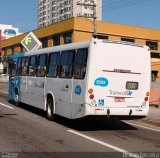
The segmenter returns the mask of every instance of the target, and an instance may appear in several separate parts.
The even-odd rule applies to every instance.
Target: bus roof
[[[75,49],[88,48],[90,44],[91,41],[85,41],[83,42],[73,43],[62,45],[52,47],[39,49],[35,51],[26,52],[25,55],[26,56],[28,56],[38,54],[42,54],[46,53],[57,52],[62,51]]]
[[[20,53],[15,54],[10,57],[14,59],[16,58],[23,57],[25,53],[24,52],[20,52]]]
[[[13,55],[13,58],[21,57],[25,55],[26,56],[28,56],[38,54],[43,54],[47,53],[56,52],[68,50],[79,49],[84,48],[88,48],[90,45],[90,43],[95,41],[99,42],[106,43],[119,44],[132,46],[144,48],[149,49],[149,47],[134,43],[130,42],[122,41],[116,41],[100,39],[96,39],[92,38],[91,40],[81,42],[66,44],[52,47],[39,49],[38,50],[22,53],[20,53]]]

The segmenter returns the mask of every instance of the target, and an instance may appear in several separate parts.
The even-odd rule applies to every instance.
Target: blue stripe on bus
[[[8,91],[9,95],[8,93],[9,100],[15,100],[13,101],[17,100],[15,98],[15,91],[17,88],[18,94],[19,96],[20,94],[20,89],[21,77],[20,76],[16,76],[16,73],[13,80],[10,76],[9,81],[9,85],[8,89],[9,87]],[[25,54],[23,51],[22,53],[18,53],[11,56],[11,59],[16,62],[18,62],[18,58],[21,57],[25,56]]]
[[[23,52],[19,53],[18,53],[11,56],[11,59],[17,59],[17,58],[25,56],[25,53]]]

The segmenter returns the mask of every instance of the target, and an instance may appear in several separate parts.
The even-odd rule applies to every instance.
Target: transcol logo
[[[121,92],[110,90],[109,89],[110,95],[119,95],[128,96],[132,96],[133,92],[134,91],[129,91]]]

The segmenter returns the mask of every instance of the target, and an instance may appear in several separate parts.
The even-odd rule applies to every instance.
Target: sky
[[[160,30],[160,0],[102,0],[103,2],[103,20],[105,21],[123,24],[141,27],[156,29]],[[13,27],[19,28],[19,31],[23,33],[25,32],[29,32],[37,28],[37,0],[0,0],[0,24],[6,24],[13,25]]]

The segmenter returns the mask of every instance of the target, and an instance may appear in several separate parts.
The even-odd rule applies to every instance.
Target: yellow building
[[[97,30],[98,38],[100,38],[112,40],[120,40],[127,41],[149,46],[151,50],[151,55],[152,75],[152,80],[156,81],[160,81],[160,30],[156,30],[147,28],[143,28],[139,27],[113,23],[101,21],[97,21]],[[73,42],[77,42],[86,40],[91,39],[93,32],[93,22],[90,20],[83,18],[73,18],[41,28],[32,31],[42,43],[42,48],[48,47],[57,46],[55,45],[65,44]],[[1,51],[2,56],[10,55],[16,53],[26,51],[20,43],[22,40],[28,33],[26,33],[15,37],[2,41],[2,53]]]

